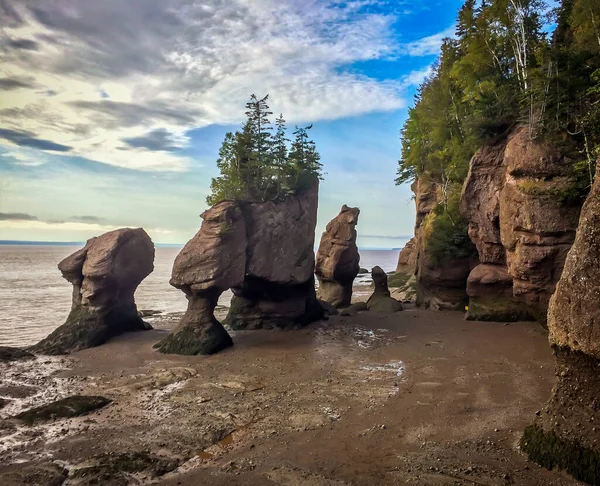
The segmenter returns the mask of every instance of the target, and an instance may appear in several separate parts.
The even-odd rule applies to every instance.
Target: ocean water
[[[72,287],[61,275],[57,267],[58,262],[76,250],[78,246],[16,245],[0,245],[0,345],[25,346],[33,344],[47,335],[65,321],[70,309]],[[183,293],[168,284],[174,259],[181,249],[177,247],[156,247],[155,270],[138,288],[135,296],[138,309],[147,309],[165,312],[185,311],[187,303]],[[378,265],[388,272],[395,270],[399,250],[360,250],[361,266],[370,270],[373,266]],[[231,292],[225,292],[218,303],[227,307],[231,296]],[[370,275],[357,277],[356,285],[370,284]]]

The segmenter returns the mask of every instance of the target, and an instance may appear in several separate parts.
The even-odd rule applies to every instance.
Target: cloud
[[[36,133],[30,142],[43,150],[70,149],[68,153],[108,164],[140,170],[183,171],[191,164],[176,150],[187,145],[186,131],[214,124],[238,124],[243,116],[243,105],[251,93],[271,95],[273,111],[283,112],[290,123],[340,118],[376,111],[388,111],[406,107],[403,80],[381,81],[338,69],[359,61],[393,58],[403,51],[420,55],[436,43],[435,38],[401,47],[393,30],[396,14],[386,13],[384,6],[395,2],[374,0],[339,2],[332,0],[209,0],[197,3],[191,0],[141,0],[90,2],[66,2],[62,0],[0,0],[0,17],[4,22],[0,45],[7,80],[31,76],[35,87],[19,86],[20,96],[0,98],[0,126],[14,133]],[[54,93],[43,97],[38,93]]]
[[[37,221],[38,219],[37,217],[24,213],[0,213],[0,221]]]
[[[72,217],[68,219],[71,221],[89,223],[99,223],[105,221],[104,218],[102,218],[95,216],[85,215],[83,216],[72,216]]]
[[[0,128],[0,138],[4,139],[13,143],[16,145],[50,151],[63,152],[67,152],[73,148],[44,139],[36,138],[31,132],[18,131]]]
[[[142,136],[122,139],[126,144],[132,147],[143,148],[156,151],[173,151],[178,149],[181,145],[180,141],[176,140],[173,134],[164,129],[160,128],[151,131]]]
[[[0,213],[0,221],[27,222],[33,222],[45,224],[58,225],[69,223],[99,224],[107,221],[103,218],[89,215],[79,216],[73,216],[65,220],[41,220],[36,216],[25,213]]]
[[[25,77],[7,77],[3,78],[0,78],[0,90],[7,90],[5,91],[12,90],[22,88],[34,88],[35,84],[31,82],[31,78]]]
[[[441,32],[415,41],[408,43],[403,46],[403,50],[410,56],[418,57],[434,55],[438,54],[443,41],[445,38],[454,37],[455,33],[455,27],[454,25]]]
[[[10,39],[7,41],[7,45],[12,48],[16,49],[31,50],[38,50],[40,46],[38,42],[30,39],[20,39]]]

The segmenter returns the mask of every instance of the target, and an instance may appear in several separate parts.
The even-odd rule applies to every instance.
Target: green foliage
[[[566,186],[523,187],[523,191],[551,190],[566,203],[580,203],[591,185],[596,158],[600,155],[600,3],[596,0],[563,0],[554,13],[556,28],[549,40],[542,28],[547,7],[542,0],[466,0],[458,14],[456,38],[444,40],[439,57],[430,75],[421,86],[401,132],[402,150],[396,181],[398,185],[425,176],[443,195],[443,202],[427,223],[431,231],[430,246],[441,259],[452,254],[459,255],[469,251],[466,223],[448,203],[453,198],[457,198],[467,174],[471,157],[485,143],[508,132],[514,125],[527,125],[532,137],[545,137],[573,160],[571,183]]]
[[[528,454],[529,458],[549,470],[556,469],[565,470],[577,479],[593,485],[600,484],[600,452],[596,449],[589,448],[576,441],[560,438],[554,430],[548,431],[537,425],[531,425],[525,429],[524,434],[520,442],[521,449]]]
[[[475,246],[470,239],[468,235],[468,221],[461,216],[459,208],[459,194],[455,191],[453,196],[448,202],[447,206],[441,204],[432,212],[427,216],[424,225],[424,232],[425,244],[434,264],[438,265],[448,260],[466,258],[478,255]]]
[[[322,178],[322,164],[314,143],[308,136],[308,131],[312,125],[302,128],[296,126],[295,137],[289,150],[285,122],[281,114],[275,121],[275,135],[269,117],[268,95],[260,100],[253,94],[246,106],[247,119],[241,130],[235,133],[227,133],[220,149],[217,164],[221,175],[211,180],[211,193],[207,198],[207,203],[211,205],[223,200],[265,201],[270,200],[278,200],[288,195],[301,193],[311,186],[316,178]]]

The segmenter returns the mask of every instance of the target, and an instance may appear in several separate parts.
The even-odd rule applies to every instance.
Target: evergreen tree
[[[241,130],[235,133],[227,133],[220,149],[217,164],[220,175],[211,181],[211,193],[207,198],[208,204],[212,205],[223,200],[263,201],[281,199],[287,195],[300,193],[312,184],[316,176],[321,178],[321,167],[320,158],[313,141],[308,138],[307,132],[312,126],[298,129],[293,134],[297,136],[288,155],[288,142],[284,118],[282,114],[275,121],[276,131],[273,136],[269,117],[272,113],[267,103],[268,95],[261,99],[252,94],[250,100],[246,105],[246,120]]]

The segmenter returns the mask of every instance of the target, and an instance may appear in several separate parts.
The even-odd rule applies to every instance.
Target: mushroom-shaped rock
[[[574,243],[567,256],[563,272],[549,305],[548,316],[549,340],[554,349],[557,362],[556,371],[557,383],[553,389],[551,398],[537,418],[535,424],[526,429],[521,443],[523,450],[529,454],[530,458],[549,468],[565,469],[578,479],[591,484],[600,484],[600,428],[596,424],[600,423],[600,405],[598,399],[600,395],[600,294],[600,177],[596,176],[592,189],[583,207]],[[596,172],[600,175],[600,160]]]
[[[156,346],[160,352],[186,355],[213,354],[232,345],[231,337],[214,316],[214,310],[223,291],[242,284],[245,275],[246,255],[246,226],[239,206],[235,202],[225,201],[217,204],[202,214],[203,221],[200,231],[185,246],[175,260],[170,283],[185,293],[188,300],[188,308],[177,328]]]
[[[315,273],[319,281],[318,298],[336,307],[344,307],[349,306],[351,302],[353,282],[360,270],[359,262],[360,258],[356,242],[357,234],[355,229],[360,211],[356,208],[351,208],[345,205],[341,209],[339,215],[329,222],[322,236],[316,259]]]
[[[370,297],[367,302],[367,308],[371,311],[383,313],[393,313],[403,310],[402,304],[391,296],[388,286],[387,275],[378,265],[372,269],[372,277],[375,287],[373,294]]]
[[[134,293],[138,286],[153,270],[154,246],[148,234],[142,229],[122,228],[88,240],[85,246],[60,262],[58,266],[63,275],[73,286],[72,309],[65,323],[31,349],[37,353],[54,355],[63,354],[100,345],[115,336],[132,331],[145,330],[151,328],[139,317],[134,298]]]

